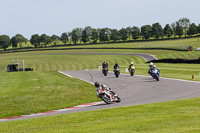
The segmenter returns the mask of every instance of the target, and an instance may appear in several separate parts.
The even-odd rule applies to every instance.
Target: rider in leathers
[[[108,64],[105,60],[102,65],[102,69],[103,67],[102,71],[102,73],[104,68],[108,68],[109,65]]]
[[[132,61],[130,66],[129,64],[129,69],[128,69],[130,73],[131,69],[131,65],[133,67],[135,67]]]
[[[100,82],[95,82],[95,84],[94,84],[96,88],[96,93],[97,97],[100,97],[100,95],[102,91],[102,89],[106,89],[110,91],[111,90],[112,94],[113,92],[111,99],[112,97],[112,101],[113,99],[115,94],[111,89],[107,87],[105,87],[107,86],[99,83]]]
[[[152,71],[154,68],[158,69],[159,72],[159,69],[152,63],[154,62],[150,62],[148,74],[150,74],[151,76]]]
[[[114,66],[114,71],[113,71],[114,73],[116,69],[119,68],[120,71],[120,68],[118,64],[116,62]]]
[[[108,68],[109,65],[108,64],[105,60],[104,63],[102,65],[103,68]]]

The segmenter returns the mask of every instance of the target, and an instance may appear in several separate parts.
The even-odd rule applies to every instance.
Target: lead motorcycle
[[[120,68],[118,66],[114,71],[115,76],[118,78],[120,74]]]
[[[106,67],[107,68],[103,68],[102,71],[105,77],[106,75],[107,77],[108,72],[108,68]]]
[[[159,71],[157,68],[154,68],[151,72],[151,76],[158,81],[159,81],[160,76]]]
[[[117,103],[121,102],[121,100],[118,95],[111,90],[111,88],[104,88],[102,89],[101,90],[101,94],[100,92],[99,96],[105,103],[110,104],[113,102],[117,102]]]

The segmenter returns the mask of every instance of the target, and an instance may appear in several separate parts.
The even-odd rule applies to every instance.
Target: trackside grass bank
[[[200,118],[199,120],[200,113],[200,109],[199,105],[200,98],[191,98],[193,99],[188,99],[171,101],[151,104],[147,104],[135,106],[124,107],[108,109],[94,111],[80,112],[73,113],[39,118],[24,120],[6,122],[0,123],[0,132],[10,133],[8,132],[17,133],[27,133],[25,132],[33,133],[37,132],[38,133],[64,132],[72,133],[77,132],[91,133],[98,132],[111,132],[120,133],[124,132],[143,133],[175,133],[179,132],[190,133],[196,133],[200,131]]]
[[[0,118],[5,118],[15,116],[20,116],[22,115],[43,112],[70,107],[81,104],[98,101],[97,97],[95,95],[95,91],[92,85],[82,81],[74,78],[70,78],[57,72],[15,72],[13,73],[1,73],[0,77],[1,79],[0,84],[1,82],[0,89],[0,102],[1,100],[0,109]]]

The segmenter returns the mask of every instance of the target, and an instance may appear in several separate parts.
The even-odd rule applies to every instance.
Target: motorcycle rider
[[[105,60],[102,65],[103,68],[108,68],[109,65],[108,64]]]
[[[135,66],[132,61],[130,66],[129,64],[129,70],[128,68],[129,72],[131,71],[131,67],[135,67]]]
[[[120,71],[120,68],[118,64],[119,63],[115,63],[114,68],[113,66],[114,70],[113,72],[115,72],[115,71],[118,67]]]
[[[97,97],[100,97],[100,95],[102,91],[102,89],[106,89],[112,93],[111,96],[113,97],[111,97],[113,100],[115,93],[110,89],[112,88],[109,88],[105,85],[98,83],[100,82],[95,82],[94,84],[96,88],[96,93]]]
[[[109,65],[108,64],[105,60],[102,65],[102,69],[103,67],[102,71],[102,73],[104,68],[108,68]]]
[[[151,73],[154,68],[158,69],[159,72],[159,69],[152,63],[154,62],[150,62],[148,74],[152,75],[151,74]]]

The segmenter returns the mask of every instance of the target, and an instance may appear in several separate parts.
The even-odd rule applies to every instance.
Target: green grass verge
[[[1,79],[0,84],[1,82],[0,91],[0,102],[1,100],[0,109],[0,118],[2,118],[14,116],[18,116],[28,114],[41,112],[48,111],[75,106],[80,104],[97,101],[97,97],[95,95],[95,91],[92,85],[74,78],[70,78],[57,72],[15,72],[13,73],[1,73],[0,77]]]
[[[95,111],[79,112],[61,115],[51,116],[24,120],[5,122],[0,124],[0,132],[24,133],[27,132],[31,133],[34,132],[41,133],[62,132],[66,132],[70,133],[79,132],[89,133],[100,132],[111,132],[120,133],[124,132],[145,133],[175,133],[179,132],[190,133],[196,133],[200,131],[200,118],[199,120],[200,111],[199,102],[200,98],[195,98],[191,99],[188,99],[171,101],[151,104],[147,104],[135,106],[124,107],[108,109],[99,110]]]

